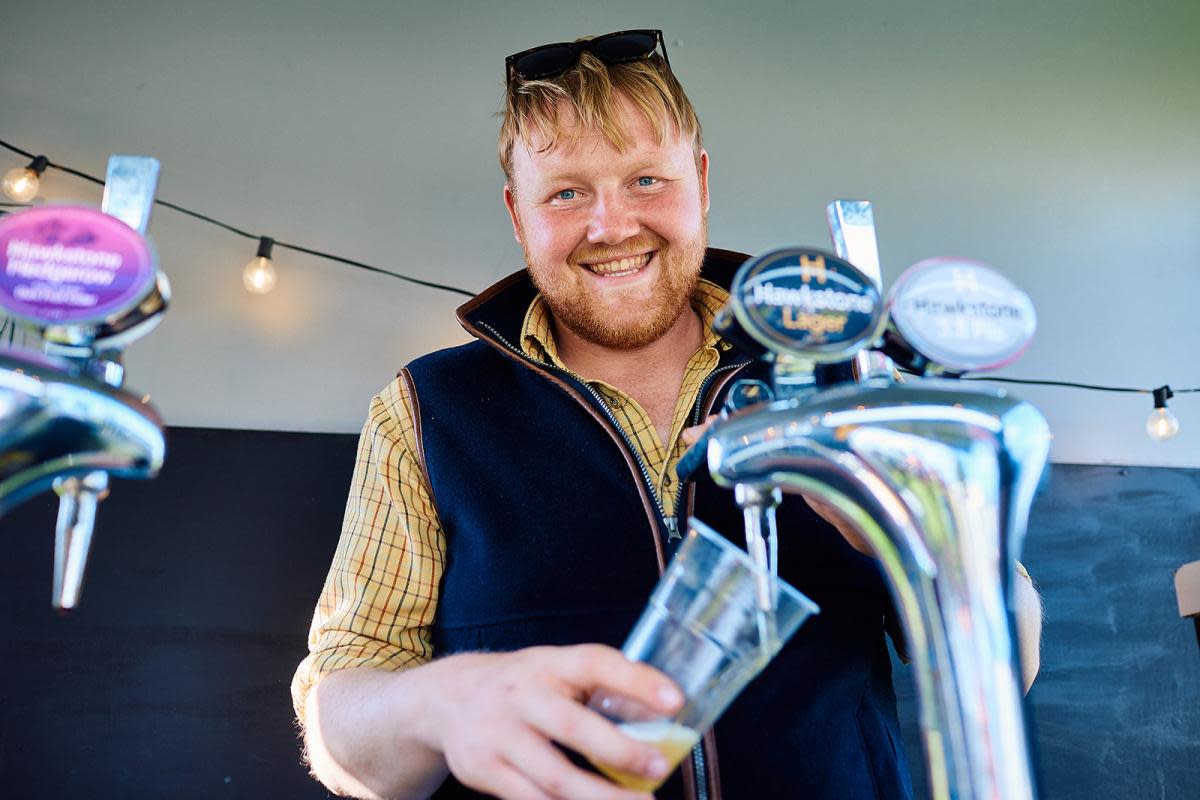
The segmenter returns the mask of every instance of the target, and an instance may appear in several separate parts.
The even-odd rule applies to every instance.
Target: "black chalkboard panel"
[[[292,671],[305,652],[306,625],[334,548],[354,458],[355,436],[174,429],[164,473],[153,483],[119,482],[101,508],[81,610],[61,619],[49,609],[55,501],[38,497],[0,522],[0,796],[7,798],[121,797],[126,798],[329,797],[303,768],[287,690]],[[1057,465],[1035,507],[1025,559],[1041,586],[1047,609],[1042,673],[1033,691],[1045,799],[1200,798],[1200,653],[1190,624],[1176,615],[1172,577],[1175,567],[1200,557],[1200,470]],[[920,744],[913,719],[911,676],[903,667],[896,674],[909,751],[922,798]]]
[[[307,626],[337,538],[354,458],[356,437],[175,428],[169,435],[167,461],[159,478],[151,482],[118,481],[100,508],[80,609],[60,619],[49,607],[56,503],[52,496],[39,497],[0,521],[0,539],[6,555],[0,563],[0,716],[0,796],[7,798],[121,797],[126,798],[295,798],[332,796],[306,774],[287,689],[295,666],[305,654]]]
[[[1041,672],[1030,694],[1037,737],[1044,799],[1053,800],[1200,798],[1200,653],[1191,621],[1179,618],[1173,581],[1175,568],[1200,558],[1200,470],[1135,467],[1054,465],[1047,486],[1035,501],[1023,560],[1038,583],[1045,605]],[[916,772],[923,772],[921,745],[913,713],[913,680],[907,667],[899,667],[896,678],[910,759]],[[923,775],[916,776],[917,797],[925,797]]]

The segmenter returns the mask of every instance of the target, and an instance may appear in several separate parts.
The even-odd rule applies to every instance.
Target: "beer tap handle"
[[[851,200],[836,200],[829,203],[826,210],[828,222],[836,254],[855,266],[873,281],[877,289],[882,290],[882,278],[871,201]]]
[[[70,610],[76,607],[80,596],[94,529],[96,506],[108,494],[108,473],[96,470],[83,476],[55,480],[54,489],[59,495],[59,513],[57,522],[52,605],[57,610]]]
[[[161,168],[159,163],[155,158],[136,156],[114,155],[109,159],[101,208],[103,212],[119,219],[144,236],[147,231],[153,207],[157,184]]]
[[[707,428],[695,443],[682,455],[675,468],[678,480],[682,483],[689,482],[706,461],[708,443],[711,437],[711,432]]]
[[[734,383],[729,392],[718,418],[723,419],[733,413],[750,406],[772,401],[775,396],[773,389],[764,381],[756,379],[743,379]],[[676,466],[676,475],[681,483],[689,482],[698,469],[705,463],[707,448],[712,428],[719,420],[706,427],[698,440],[685,452]]]
[[[52,606],[67,611],[78,604],[94,526],[96,505],[107,494],[110,474],[148,479],[159,471],[165,450],[162,423],[147,401],[121,389],[126,378],[122,355],[124,347],[157,325],[170,299],[169,285],[145,236],[151,215],[160,167],[154,158],[115,155],[109,161],[101,211],[78,206],[42,206],[0,219],[0,275],[0,308],[39,331],[44,355],[9,353],[0,359],[0,429],[21,458],[5,468],[0,487],[0,512],[53,485],[59,496]],[[29,275],[11,268],[10,257],[37,265]],[[43,291],[47,275],[54,275],[52,291]]]
[[[97,502],[108,494],[108,473],[99,469],[79,477],[55,480],[54,487],[60,498],[56,537],[53,607],[62,610],[74,609],[79,600],[93,532]],[[73,334],[70,329],[48,331],[44,347],[47,353],[63,355],[76,361],[88,376],[109,386],[119,388],[124,384],[123,346],[156,325],[167,303],[158,287],[165,284],[165,276],[156,271],[151,294],[118,321],[106,321],[84,333]],[[143,236],[147,230],[153,208],[160,168],[158,160],[147,157],[115,155],[109,158],[101,211],[120,220]]]
[[[870,201],[852,200],[836,200],[829,203],[826,209],[827,219],[835,253],[856,267],[873,282],[877,290],[882,291],[882,277],[872,207]],[[852,380],[862,381],[872,377],[891,377],[892,367],[885,356],[865,348],[856,353],[846,369],[837,370],[843,365],[833,365],[825,368],[826,374],[821,376],[821,383],[825,385]]]

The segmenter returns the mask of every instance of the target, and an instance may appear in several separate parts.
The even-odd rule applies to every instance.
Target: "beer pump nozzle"
[[[71,206],[43,206],[5,217],[0,228],[0,305],[17,321],[39,333],[45,354],[10,349],[0,356],[0,515],[36,493],[53,488],[59,495],[52,605],[59,609],[72,609],[78,602],[94,527],[97,504],[108,494],[109,477],[151,478],[160,470],[166,449],[162,422],[147,401],[122,389],[125,378],[122,349],[157,326],[169,303],[170,287],[144,237],[154,200],[160,164],[152,158],[114,155],[110,160],[102,210]]]

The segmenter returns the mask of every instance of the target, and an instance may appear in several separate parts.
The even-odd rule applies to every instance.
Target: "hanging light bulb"
[[[256,257],[245,266],[243,273],[243,282],[246,289],[254,294],[265,294],[271,291],[276,282],[276,273],[271,260],[271,254],[274,243],[273,239],[269,237],[261,237]]]
[[[1146,429],[1149,436],[1156,441],[1163,441],[1176,435],[1179,430],[1179,421],[1167,407],[1167,399],[1174,396],[1169,386],[1165,385],[1154,390],[1154,409],[1149,416],[1146,423]]]
[[[49,159],[43,155],[37,155],[28,166],[15,168],[6,172],[0,184],[3,191],[8,197],[17,202],[24,203],[31,201],[37,194],[40,186],[40,177],[49,165]]]

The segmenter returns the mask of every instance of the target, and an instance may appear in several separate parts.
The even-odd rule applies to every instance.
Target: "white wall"
[[[663,27],[672,63],[701,113],[713,162],[712,244],[751,252],[786,242],[828,246],[822,207],[835,196],[874,200],[886,279],[923,257],[953,253],[984,259],[1006,272],[1033,296],[1042,322],[1034,347],[1007,375],[1145,386],[1200,386],[1200,327],[1193,313],[1200,287],[1200,2],[1038,2],[966,4],[951,0],[914,4],[861,0],[833,3],[607,2],[603,3],[293,3],[7,0],[0,12],[0,139],[100,175],[110,152],[154,155],[164,163],[159,196],[260,232],[429,279],[479,289],[521,265],[502,207],[494,146],[504,55],[535,44],[630,27]],[[254,254],[255,244],[160,208],[150,229],[176,292],[166,323],[129,351],[130,386],[149,393],[172,425],[357,432],[370,397],[408,358],[465,339],[451,312],[461,298],[278,250],[279,286],[269,297],[250,297],[240,286],[240,269]],[[1173,401],[1183,432],[1168,444],[1153,444],[1143,432],[1149,397],[1023,388],[1054,426],[1056,460],[1200,466],[1200,393]],[[43,198],[98,203],[98,190],[60,173],[47,173]],[[23,160],[0,152],[0,171]]]

